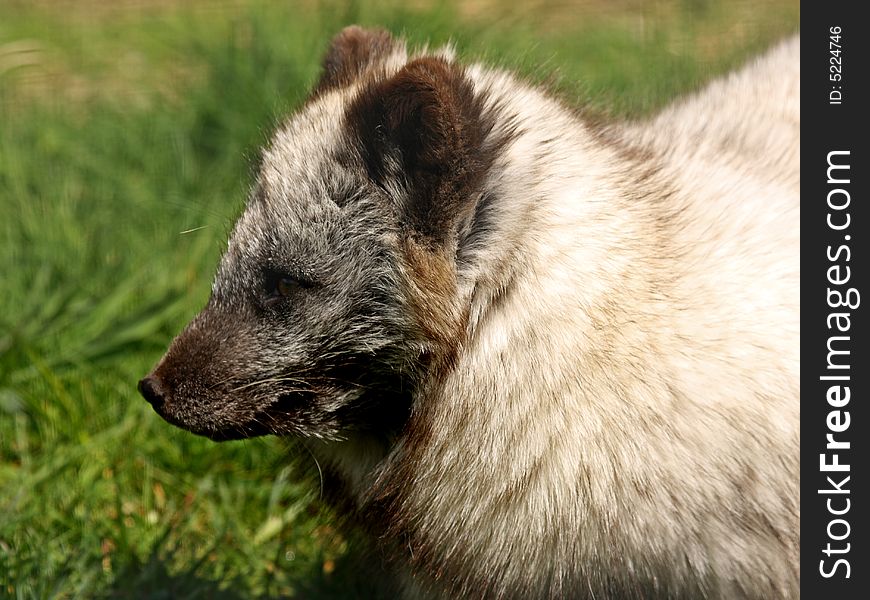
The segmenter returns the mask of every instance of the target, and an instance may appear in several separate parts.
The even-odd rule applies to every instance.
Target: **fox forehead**
[[[216,295],[242,293],[256,282],[257,273],[265,269],[290,272],[337,273],[345,270],[336,261],[365,261],[364,257],[393,243],[389,204],[367,175],[356,148],[357,141],[343,123],[344,116],[339,93],[330,95],[307,106],[278,130],[264,152],[259,174],[244,211],[235,224],[213,286]]]
[[[228,255],[245,247],[244,254],[255,254],[279,238],[285,242],[302,237],[322,237],[324,227],[329,227],[339,220],[340,202],[361,185],[359,178],[347,159],[339,159],[349,155],[354,142],[342,127],[343,115],[342,101],[337,94],[330,94],[305,106],[281,125],[262,152],[259,171],[243,213],[236,223],[229,240]]]
[[[306,105],[278,129],[263,152],[259,176],[251,203],[264,203],[273,210],[294,205],[305,207],[313,205],[336,205],[335,195],[351,185],[353,170],[346,158],[356,143],[344,123],[346,102],[341,93],[330,93]]]

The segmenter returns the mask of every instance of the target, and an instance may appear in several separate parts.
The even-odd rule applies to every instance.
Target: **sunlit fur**
[[[400,572],[407,596],[535,598],[789,598],[799,596],[799,40],[794,38],[646,121],[622,124],[588,123],[560,101],[504,71],[456,64],[450,50],[409,56],[403,43],[383,33],[349,28],[334,40],[323,77],[309,101],[280,128],[266,151],[255,191],[229,242],[208,307],[178,339],[155,371],[168,396],[162,415],[181,426],[218,438],[270,433],[303,436],[321,464],[342,482],[343,509],[355,514]],[[257,309],[263,268],[307,272],[319,284],[278,311]],[[472,150],[445,173],[425,162],[431,156],[457,158],[437,145],[454,134]],[[469,161],[474,163],[454,186],[449,179]],[[441,130],[431,118],[458,119]],[[395,90],[413,95],[410,110]]]

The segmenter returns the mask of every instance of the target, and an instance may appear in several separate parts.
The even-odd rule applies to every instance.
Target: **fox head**
[[[474,232],[486,225],[474,219],[495,150],[483,106],[463,68],[453,63],[446,53],[408,58],[404,45],[385,32],[349,27],[334,38],[325,58],[321,77],[307,102],[279,128],[266,150],[245,210],[235,226],[217,271],[208,304],[175,339],[153,371],[139,382],[139,390],[161,416],[176,425],[219,441],[268,434],[340,438],[348,429],[399,429],[411,408],[411,393],[437,365],[447,363],[458,346],[469,310],[460,299],[462,250],[473,244]]]

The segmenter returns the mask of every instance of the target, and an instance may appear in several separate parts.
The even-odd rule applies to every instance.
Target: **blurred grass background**
[[[418,43],[454,41],[462,56],[514,68],[533,80],[546,81],[570,102],[611,117],[642,116],[799,28],[798,0],[715,2],[706,0],[532,1],[518,7],[506,0],[382,2],[356,1],[314,2],[126,0],[115,1],[0,0],[0,596],[19,598],[194,598],[353,597],[361,595],[345,556],[348,544],[332,527],[328,511],[319,505],[317,483],[295,477],[280,440],[262,439],[216,445],[165,424],[135,392],[135,383],[161,355],[171,338],[206,301],[212,273],[234,216],[241,210],[255,153],[279,119],[301,101],[315,77],[328,39],[347,23],[381,25]]]

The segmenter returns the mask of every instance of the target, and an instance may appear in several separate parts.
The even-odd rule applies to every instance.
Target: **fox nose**
[[[160,380],[156,375],[149,375],[138,381],[138,390],[143,397],[156,409],[160,408],[164,404],[166,396]]]

